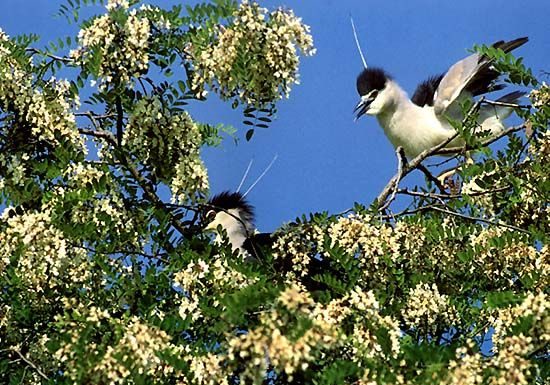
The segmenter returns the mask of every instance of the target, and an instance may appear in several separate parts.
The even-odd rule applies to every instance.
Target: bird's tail
[[[490,136],[494,136],[500,134],[505,129],[504,120],[509,117],[514,110],[514,105],[518,105],[520,98],[524,96],[527,93],[523,91],[513,91],[497,99],[495,104],[485,104],[480,110],[479,121],[483,131],[490,131]]]
[[[500,120],[503,120],[510,116],[514,109],[513,105],[519,105],[519,99],[527,93],[523,91],[513,91],[503,96],[496,100],[496,104],[487,104],[483,106],[480,112],[480,120],[482,121],[489,118],[495,117]],[[497,105],[500,103],[502,105]]]

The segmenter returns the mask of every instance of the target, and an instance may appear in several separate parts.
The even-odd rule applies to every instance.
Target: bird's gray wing
[[[492,67],[492,61],[489,57],[475,53],[456,63],[448,70],[441,80],[434,96],[434,110],[437,116],[441,116],[446,114],[455,118],[460,109],[459,105],[459,101],[465,98],[469,98],[505,88],[503,84],[496,84],[500,73]],[[494,43],[492,47],[507,53],[523,45],[528,41],[528,37],[522,37],[509,41],[499,41]]]
[[[442,116],[447,110],[458,98],[478,72],[484,65],[484,63],[480,63],[480,55],[476,53],[469,56],[453,65],[443,77],[434,95],[434,111],[437,116]]]

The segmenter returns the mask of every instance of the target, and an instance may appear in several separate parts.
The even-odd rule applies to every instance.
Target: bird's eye
[[[373,90],[375,91],[372,91],[370,95],[370,99],[374,100],[377,96],[379,92],[378,90]]]
[[[216,212],[213,210],[209,210],[206,214],[206,216],[205,216],[208,221],[210,221],[214,220],[215,216],[216,216]]]

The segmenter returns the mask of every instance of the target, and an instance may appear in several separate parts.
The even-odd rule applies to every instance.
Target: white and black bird
[[[462,101],[494,91],[503,89],[505,85],[497,83],[500,73],[492,67],[492,62],[488,57],[476,52],[452,65],[446,73],[430,77],[419,84],[411,98],[407,94],[390,75],[381,68],[367,67],[360,73],[357,79],[357,90],[361,98],[355,109],[357,119],[365,114],[375,116],[387,137],[395,148],[402,147],[407,158],[414,158],[424,151],[434,147],[457,133],[449,122],[449,118],[460,121],[464,118],[460,106]],[[479,131],[488,132],[490,136],[496,135],[505,129],[503,120],[511,114],[514,109],[508,106],[481,105],[478,117]],[[527,36],[506,42],[501,40],[492,46],[507,53],[528,42]],[[514,91],[503,96],[496,101],[506,104],[516,104],[519,98],[523,96],[524,92]],[[464,145],[462,138],[458,137],[447,144],[447,148],[456,147]]]
[[[244,194],[237,192],[232,192],[226,191],[212,197],[206,205],[207,209],[205,220],[208,224],[205,228],[216,232],[215,242],[219,243],[223,243],[223,231],[224,231],[231,246],[233,252],[237,252],[246,259],[254,258],[257,259],[264,248],[271,248],[272,241],[269,233],[261,233],[257,232],[254,222],[254,209],[245,198]]]
[[[246,262],[268,263],[272,267],[271,271],[275,271],[283,278],[287,272],[293,271],[293,258],[273,259],[271,255],[273,245],[279,233],[260,233],[255,229],[254,220],[254,209],[246,199],[243,193],[225,191],[211,198],[206,205],[207,210],[203,221],[207,223],[205,229],[216,231],[215,242],[223,245],[225,232],[228,242],[231,246],[233,253],[238,252]],[[315,291],[328,289],[326,284],[322,283],[318,276],[329,273],[338,274],[338,270],[332,269],[329,260],[319,258],[313,254],[309,260],[308,274],[299,276],[301,283],[310,290]]]

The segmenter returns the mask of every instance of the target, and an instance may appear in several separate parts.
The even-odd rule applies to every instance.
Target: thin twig
[[[91,111],[85,111],[81,112],[77,112],[73,115],[77,116],[81,116],[88,117],[91,119],[103,120],[104,119],[110,119],[116,117],[117,115],[113,113],[105,114],[97,114]]]
[[[137,255],[146,258],[152,259],[156,259],[168,265],[169,261],[163,257],[168,257],[168,253],[161,253],[154,255],[145,253],[138,251],[124,250],[120,250],[108,252],[104,251],[99,251],[96,249],[76,244],[77,243],[70,243],[73,247],[82,249],[88,252],[92,253],[96,253],[104,255],[113,255],[117,254],[128,255]]]
[[[185,226],[174,216],[172,212],[158,196],[155,192],[154,186],[140,174],[138,170],[133,166],[122,151],[120,150],[115,151],[115,155],[121,163],[130,173],[134,179],[139,185],[143,191],[146,198],[156,206],[164,210],[170,217],[172,225],[183,237],[187,234]],[[114,134],[108,131],[96,131],[84,129],[79,129],[80,133],[87,135],[105,139],[116,149],[118,146],[117,139]]]
[[[529,105],[522,105],[514,103],[510,103],[498,101],[489,100],[485,99],[483,103],[496,106],[510,107],[513,108],[529,109],[533,106]]]
[[[481,147],[485,147],[497,141],[505,136],[509,135],[511,133],[519,131],[525,128],[525,125],[521,124],[523,125],[514,126],[507,128],[509,129],[504,130],[499,134],[481,143]],[[467,151],[476,148],[471,146],[466,145],[459,147],[443,148],[439,150],[434,154],[439,155],[453,154]]]
[[[117,95],[115,104],[116,108],[116,133],[117,143],[118,147],[121,147],[122,143],[123,130],[123,126],[124,112],[122,104],[122,100],[120,95]]]
[[[475,222],[481,222],[492,225],[497,226],[504,227],[509,229],[527,234],[531,234],[530,232],[519,227],[500,222],[498,222],[478,217],[474,217],[464,214],[438,207],[439,206],[431,206],[430,209],[436,211],[465,219]]]
[[[19,350],[12,348],[11,351],[15,352],[20,358],[32,368],[45,380],[49,381],[49,377],[35,364],[24,356]]]
[[[35,48],[30,47],[25,49],[25,51],[31,53],[32,55],[37,54],[47,57],[54,60],[61,61],[65,63],[73,63],[74,61],[75,60],[67,57],[58,56],[45,52],[39,50]]]
[[[441,184],[440,180],[433,175],[423,164],[419,164],[417,168],[425,175],[427,179],[433,182],[442,193],[445,192],[445,187]]]
[[[464,196],[471,197],[486,195],[509,190],[510,186],[500,188],[469,193],[467,194],[449,194],[429,192],[425,192],[415,191],[407,189],[400,189],[396,192],[399,194],[412,196],[424,198],[437,199],[458,199],[464,197]]]
[[[493,221],[485,218],[475,217],[449,210],[436,205],[426,205],[415,209],[409,210],[408,209],[396,214],[381,216],[385,219],[389,219],[417,213],[431,210],[458,217],[475,222],[480,222],[496,226],[504,227],[512,230],[527,234],[531,234],[530,232],[521,228],[515,226],[500,222]]]
[[[93,130],[81,128],[79,128],[79,133],[80,133],[84,135],[91,136],[99,138],[104,139],[109,142],[115,141],[116,144],[116,140],[114,136],[111,132],[107,131],[99,130]]]

